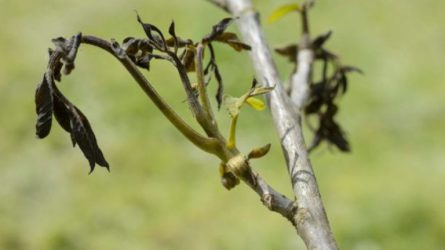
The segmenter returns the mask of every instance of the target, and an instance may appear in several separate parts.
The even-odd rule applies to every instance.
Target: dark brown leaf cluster
[[[74,67],[74,62],[80,42],[81,34],[73,37],[69,40],[62,38],[57,38],[53,40],[56,46],[56,50],[50,50],[50,60],[58,60],[51,65],[55,65],[44,74],[42,82],[37,87],[35,95],[36,113],[37,113],[36,134],[38,138],[44,138],[50,133],[53,115],[61,127],[70,134],[73,146],[78,145],[86,158],[88,159],[90,166],[90,174],[94,169],[96,164],[105,167],[109,170],[109,166],[102,153],[97,143],[94,133],[88,120],[84,114],[63,95],[57,87],[54,80],[61,80],[61,75],[60,70],[64,67],[64,73],[69,74]],[[56,51],[59,56],[55,56]]]
[[[338,110],[336,102],[340,96],[346,93],[348,89],[348,81],[347,74],[353,72],[363,73],[361,70],[355,67],[342,65],[339,59],[335,54],[324,48],[325,43],[330,37],[333,32],[329,31],[318,36],[311,41],[311,47],[315,56],[315,66],[321,65],[321,69],[319,79],[322,79],[317,82],[312,81],[310,84],[310,94],[309,101],[304,110],[306,115],[317,117],[317,126],[313,129],[314,135],[313,140],[309,148],[311,150],[317,147],[321,142],[325,141],[336,146],[341,151],[346,152],[350,152],[350,146],[342,127],[334,120]],[[298,44],[292,44],[285,47],[276,49],[277,53],[288,58],[292,62],[298,66]]]
[[[223,91],[223,81],[216,62],[215,52],[212,45],[213,42],[225,43],[238,51],[249,50],[251,47],[239,41],[235,33],[225,32],[226,29],[234,19],[228,18],[224,19],[213,27],[211,32],[202,39],[200,43],[194,42],[190,39],[184,39],[177,36],[174,22],[169,26],[168,33],[170,37],[166,38],[162,31],[154,25],[143,22],[138,14],[137,19],[144,31],[147,38],[140,38],[128,37],[124,39],[122,46],[112,39],[110,50],[120,59],[128,58],[139,67],[149,70],[151,59],[160,59],[170,61],[178,70],[187,92],[189,93],[194,91],[187,76],[187,72],[195,72],[204,76],[206,85],[208,85],[213,75],[218,83],[216,98],[219,107],[221,106]],[[35,100],[37,117],[36,128],[36,134],[38,138],[44,138],[50,133],[53,117],[55,117],[60,126],[70,134],[73,146],[78,145],[90,164],[91,174],[96,164],[110,169],[100,149],[93,131],[89,122],[85,115],[63,95],[54,82],[61,81],[62,73],[68,76],[75,67],[75,61],[78,49],[82,41],[82,34],[80,33],[68,39],[59,37],[52,40],[55,45],[55,49],[49,49],[50,59],[48,70],[44,75],[42,82],[36,87]],[[199,44],[206,46],[209,50],[210,58],[202,72],[196,72],[196,51]]]

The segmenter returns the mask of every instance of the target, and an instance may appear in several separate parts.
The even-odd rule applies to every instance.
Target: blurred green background
[[[257,196],[243,185],[228,193],[220,184],[217,170],[218,160],[200,151],[182,137],[160,114],[146,98],[122,67],[107,54],[87,46],[81,47],[75,72],[62,80],[61,88],[89,118],[105,156],[111,165],[111,174],[100,168],[88,176],[88,164],[77,147],[73,150],[68,135],[58,126],[53,126],[50,136],[42,141],[35,139],[34,90],[45,69],[47,61],[47,48],[52,46],[50,39],[59,36],[70,36],[78,32],[121,40],[127,36],[143,37],[143,33],[136,20],[134,10],[138,10],[145,21],[154,23],[165,30],[174,18],[179,36],[198,39],[208,32],[211,26],[227,15],[205,1],[163,1],[145,0],[109,1],[68,1],[52,0],[16,1],[0,0],[0,56],[0,249],[292,249],[304,249],[302,242],[288,223],[262,206]],[[311,13],[312,32],[320,33],[332,28],[334,35],[326,46],[340,54],[344,63],[356,65],[365,71],[365,77],[352,75],[349,93],[341,101],[340,121],[346,129],[353,147],[352,154],[331,153],[325,145],[311,155],[328,215],[337,241],[342,249],[372,250],[383,249],[442,249],[445,244],[445,167],[445,82],[445,34],[443,30],[445,1],[433,0],[320,1]],[[255,162],[254,166],[274,187],[291,197],[291,191],[280,147],[269,113],[245,109],[240,119],[239,144],[243,151],[271,142],[273,146],[268,156]],[[239,54],[223,46],[215,46],[228,93],[239,95],[248,88],[253,74],[247,54]],[[184,116],[188,115],[178,77],[168,64],[159,61],[147,75],[165,98]],[[266,25],[265,30],[271,45],[283,45],[297,40],[299,29],[298,17],[289,16],[272,25]],[[259,1],[255,3],[264,20],[274,9],[288,1]],[[284,80],[292,68],[284,58],[276,58]],[[222,127],[227,129],[228,117],[222,110],[218,115]]]

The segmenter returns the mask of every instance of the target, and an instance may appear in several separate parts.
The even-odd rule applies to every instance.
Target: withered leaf
[[[84,155],[88,160],[90,165],[90,174],[94,169],[96,163],[101,166],[106,167],[109,171],[109,166],[107,162],[104,157],[102,152],[98,146],[96,139],[88,120],[85,116],[78,108],[74,106],[70,106],[71,117],[70,118],[71,136],[74,145],[77,143]]]
[[[53,103],[54,115],[57,121],[62,128],[69,133],[71,133],[71,113],[68,106],[56,95],[53,95]]]
[[[138,39],[136,39],[132,37],[128,37],[123,40],[122,47],[126,53],[126,54],[130,56],[131,55],[136,55],[139,50],[139,48]]]
[[[291,44],[281,48],[276,48],[275,51],[276,52],[280,55],[286,57],[292,62],[297,62],[298,48],[297,44]]]
[[[312,42],[312,48],[316,49],[321,48],[324,44],[330,37],[332,33],[332,31],[330,30],[316,37]]]
[[[144,30],[144,31],[149,39],[150,40],[159,48],[157,49],[165,50],[166,48],[166,44],[164,36],[160,29],[159,29],[154,25],[147,23],[143,23],[143,22],[139,15],[137,15],[137,19],[138,21],[142,26]]]
[[[41,83],[37,87],[35,95],[35,100],[37,117],[36,128],[36,134],[38,138],[45,138],[49,133],[51,129],[52,122],[53,104],[53,98],[50,87],[45,75],[44,75]]]
[[[203,44],[204,43],[207,43],[212,41],[218,36],[222,34],[228,26],[232,23],[234,19],[232,18],[224,18],[218,23],[212,27],[212,31],[202,39]]]
[[[251,50],[251,48],[250,46],[246,44],[241,42],[236,34],[231,32],[225,32],[219,35],[214,38],[214,41],[216,41],[228,44],[230,46],[234,49],[239,52],[243,50]]]
[[[346,92],[348,88],[348,81],[346,75],[343,73],[341,73],[339,78],[338,81],[337,86],[342,89],[342,94],[346,93]]]
[[[172,21],[170,26],[169,29],[169,34],[172,36],[174,48],[175,48],[175,53],[177,52],[178,48],[178,41],[175,31],[175,25],[174,21]]]

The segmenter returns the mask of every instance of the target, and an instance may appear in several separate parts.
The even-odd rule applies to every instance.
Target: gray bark
[[[271,111],[276,128],[281,140],[281,144],[296,200],[295,202],[296,208],[290,220],[305,243],[308,249],[338,249],[337,245],[331,231],[308,154],[302,133],[300,109],[304,103],[307,93],[293,93],[299,105],[295,105],[288,96],[280,81],[277,69],[263,34],[258,16],[252,5],[250,0],[214,0],[213,2],[227,11],[235,17],[239,17],[237,24],[241,33],[243,40],[252,47],[250,55],[259,81],[268,86],[275,86],[274,90],[267,96],[268,105]],[[297,72],[295,76],[295,91],[308,87],[311,59],[303,72]]]

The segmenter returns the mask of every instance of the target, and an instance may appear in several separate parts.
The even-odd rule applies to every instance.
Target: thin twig
[[[99,38],[91,36],[82,36],[82,43],[89,44],[103,49],[113,55],[121,62],[147,95],[164,115],[184,136],[201,149],[212,154],[216,154],[217,146],[217,141],[212,138],[208,138],[201,135],[192,128],[180,117],[170,107],[155,90],[150,83],[127,56],[120,58],[114,52],[109,42]]]

